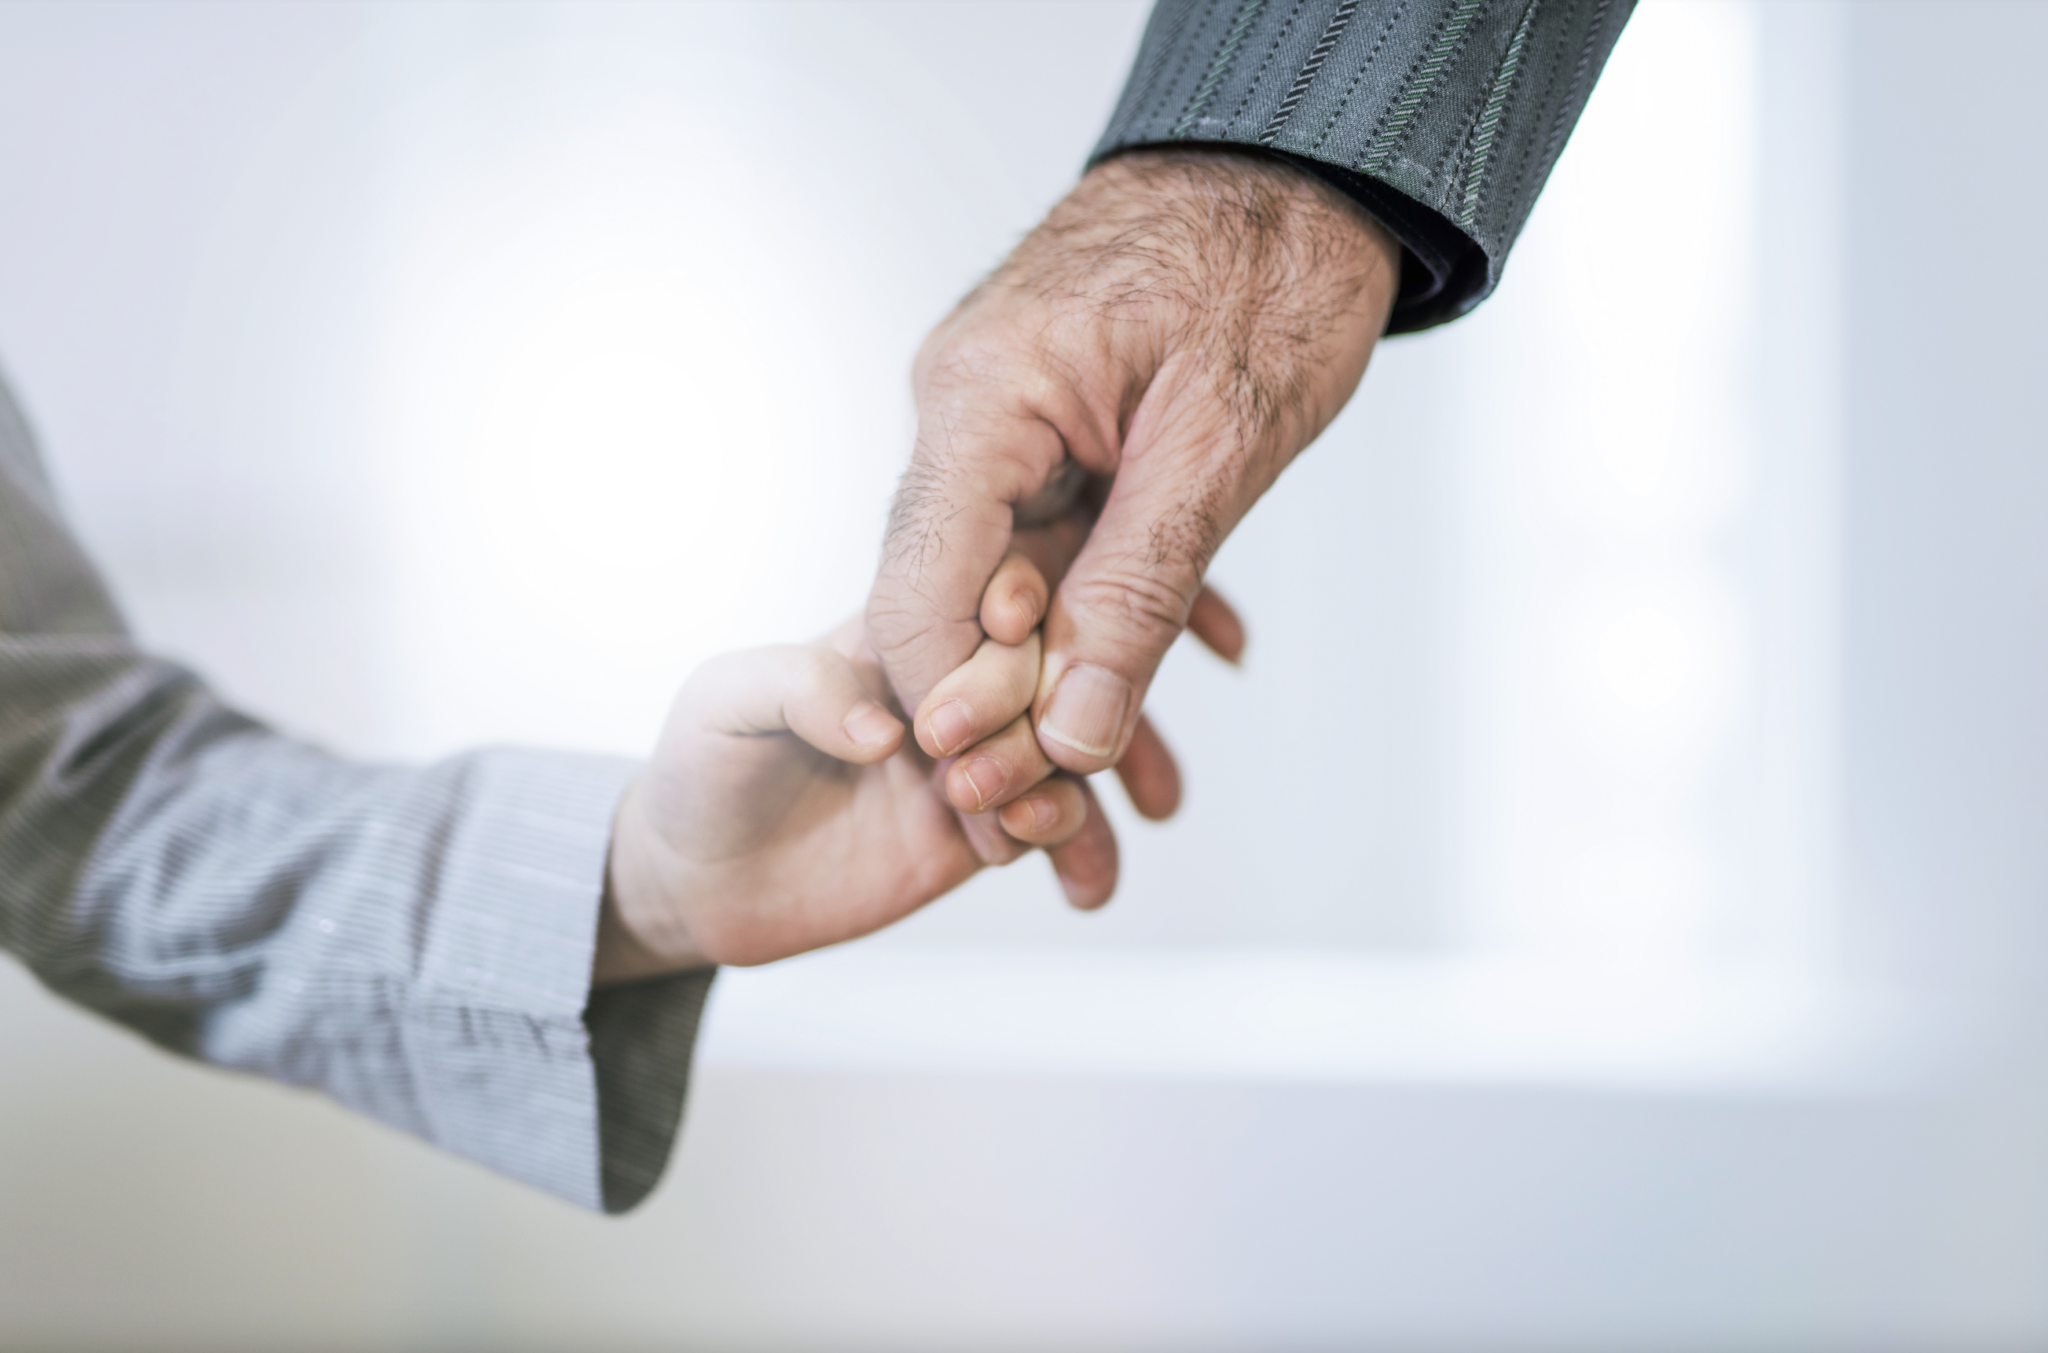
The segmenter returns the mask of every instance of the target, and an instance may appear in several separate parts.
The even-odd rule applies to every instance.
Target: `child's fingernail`
[[[927,725],[939,756],[951,755],[967,742],[973,731],[971,717],[964,703],[953,699],[941,705],[928,716]]]
[[[851,711],[843,721],[843,728],[854,742],[863,746],[873,746],[886,742],[896,734],[899,726],[896,720],[873,701],[864,701]]]
[[[986,811],[987,805],[1001,793],[1007,784],[1008,775],[999,762],[987,757],[980,757],[965,766],[963,773],[977,799],[977,812]]]
[[[1049,831],[1054,824],[1057,814],[1052,804],[1042,795],[1031,795],[1013,802],[1001,811],[1004,827],[1015,835],[1039,835]]]
[[[1038,728],[1045,736],[1092,757],[1107,758],[1115,752],[1132,692],[1129,683],[1116,673],[1094,665],[1076,663],[1063,672],[1051,702]]]

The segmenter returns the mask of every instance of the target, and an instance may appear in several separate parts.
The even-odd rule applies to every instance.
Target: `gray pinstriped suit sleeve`
[[[1471,310],[1497,285],[1505,261],[1633,6],[1633,0],[1158,0],[1129,81],[1094,159],[1136,146],[1209,143],[1254,149],[1293,160],[1350,193],[1407,248],[1401,288],[1388,332],[1402,332],[1441,323]]]
[[[612,812],[632,766],[610,759],[521,751],[483,751],[419,769],[354,765],[272,732],[222,706],[190,672],[137,651],[96,573],[60,519],[18,408],[0,384],[0,941],[54,991],[120,1022],[171,1051],[306,1086],[490,1168],[585,1206],[623,1211],[653,1188],[676,1131],[709,970],[591,993],[589,978]]]

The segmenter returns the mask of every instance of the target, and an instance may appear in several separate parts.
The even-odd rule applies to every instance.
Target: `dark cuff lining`
[[[1346,168],[1271,149],[1267,153],[1290,162],[1346,193],[1402,244],[1405,254],[1401,285],[1386,331],[1389,335],[1423,329],[1453,319],[1469,310],[1486,290],[1488,267],[1484,251],[1446,218],[1395,189]]]
[[[666,1167],[681,1121],[699,1019],[716,969],[705,969],[605,987],[592,991],[585,1015],[596,1080],[603,1208],[609,1215],[631,1210],[651,1192]]]

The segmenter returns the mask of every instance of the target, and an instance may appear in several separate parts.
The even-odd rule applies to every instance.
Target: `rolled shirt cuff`
[[[398,1025],[425,1136],[446,1149],[582,1206],[618,1213],[641,1201],[660,1176],[679,1125],[698,1020],[712,980],[709,969],[593,992],[591,970],[614,812],[636,765],[616,759],[527,751],[490,751],[467,758],[469,804],[450,834],[417,976]]]

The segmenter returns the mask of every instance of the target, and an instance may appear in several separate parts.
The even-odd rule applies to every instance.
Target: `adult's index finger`
[[[895,495],[880,565],[867,606],[868,637],[905,709],[916,709],[937,682],[971,657],[983,638],[979,615],[983,594],[1008,550],[1014,526],[1014,504],[1036,491],[1065,455],[1058,433],[1041,419],[1025,416],[959,414],[921,417],[918,445]]]

